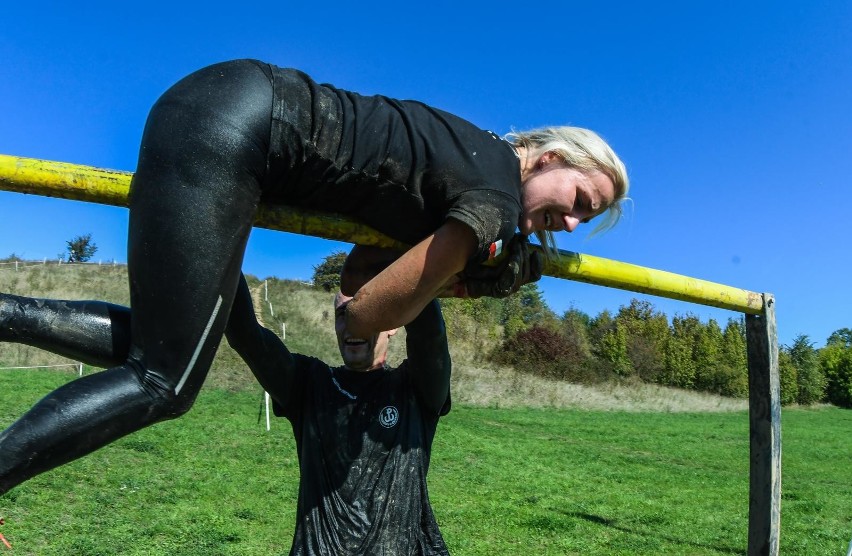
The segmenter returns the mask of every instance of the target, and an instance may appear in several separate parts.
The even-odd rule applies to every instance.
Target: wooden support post
[[[770,294],[764,294],[763,315],[746,314],[746,324],[749,384],[750,452],[750,480],[748,554],[752,556],[777,556],[779,552],[780,522],[781,466],[780,383],[778,365],[778,347],[774,297]]]

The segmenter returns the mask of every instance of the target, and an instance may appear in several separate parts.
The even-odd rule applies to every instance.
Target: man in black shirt
[[[451,368],[445,329],[439,303],[435,299],[406,327],[407,359],[396,369],[385,364],[389,342],[396,330],[382,332],[368,338],[354,338],[346,328],[345,311],[351,297],[339,292],[334,298],[337,340],[344,366],[332,367],[316,358],[290,353],[279,338],[256,322],[247,285],[243,282],[239,288],[227,331],[228,340],[245,359],[273,399],[275,415],[286,417],[292,424],[297,447],[301,474],[296,525],[291,554],[440,555],[448,553],[430,506],[426,482],[432,443],[439,418],[450,410],[449,388]],[[350,274],[343,279],[345,288],[353,281],[350,256]]]

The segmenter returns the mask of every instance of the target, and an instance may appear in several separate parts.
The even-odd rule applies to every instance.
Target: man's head
[[[345,314],[347,305],[360,287],[377,275],[399,257],[400,252],[388,249],[366,246],[356,245],[348,255],[341,273],[341,291],[334,298],[335,314],[335,326],[339,348],[345,367],[358,371],[369,371],[384,367],[387,357],[389,338],[396,333],[396,329],[379,333],[368,338],[356,338],[349,335],[346,326]]]
[[[360,245],[355,245],[345,260],[341,273],[340,289],[345,295],[352,296],[365,284],[371,280],[396,260],[403,253],[392,249]]]
[[[349,369],[357,371],[369,371],[378,369],[383,367],[387,357],[389,338],[396,333],[396,329],[382,332],[367,338],[356,338],[349,335],[347,330],[345,316],[346,306],[352,298],[339,292],[334,298],[335,316],[335,328],[340,352],[345,366]]]

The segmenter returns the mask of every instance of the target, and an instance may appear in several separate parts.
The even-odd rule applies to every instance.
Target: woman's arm
[[[442,292],[457,273],[461,272],[475,251],[477,242],[473,229],[451,217],[433,234],[402,255],[393,263],[358,290],[353,299],[347,306],[347,327],[354,336],[365,337],[381,331],[394,329],[410,322],[422,311],[425,306]]]

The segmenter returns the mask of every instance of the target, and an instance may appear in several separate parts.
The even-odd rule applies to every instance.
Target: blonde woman
[[[510,245],[517,255],[520,237],[573,229],[605,213],[607,226],[616,219],[629,186],[624,166],[609,146],[592,132],[573,128],[553,128],[515,134],[507,141],[458,117],[419,102],[367,96],[316,83],[304,73],[251,60],[239,60],[206,67],[173,85],[152,108],[143,134],[137,169],[131,186],[128,255],[131,301],[130,347],[125,361],[103,372],[84,377],[52,392],[0,435],[0,494],[37,474],[84,455],[147,425],[182,415],[192,406],[224,332],[240,277],[243,252],[260,202],[335,212],[353,217],[413,247],[355,292],[345,311],[345,324],[352,336],[365,337],[409,323],[440,293],[450,287],[459,295],[507,295],[535,276],[525,256],[488,285],[474,269]],[[0,307],[0,320],[15,310]],[[479,281],[464,282],[465,269]]]

